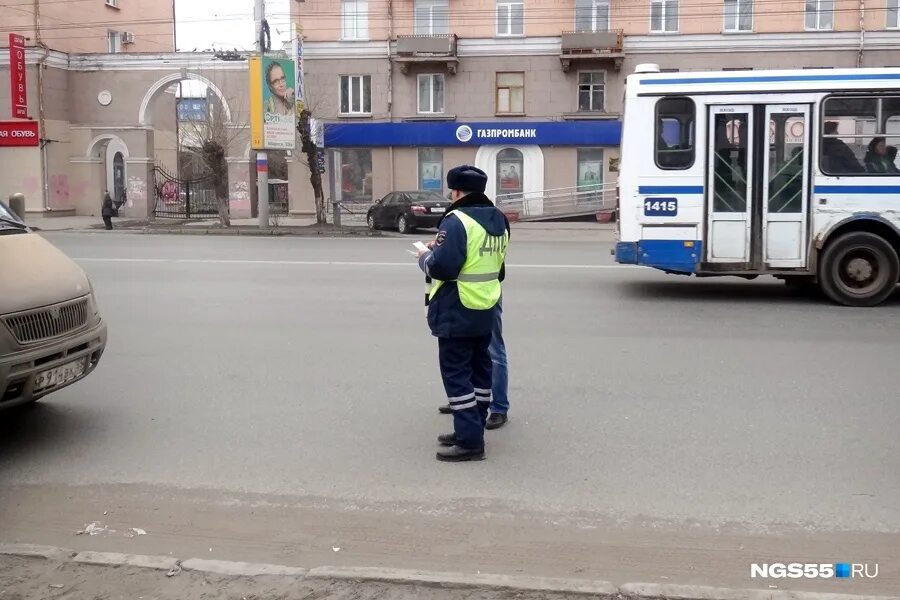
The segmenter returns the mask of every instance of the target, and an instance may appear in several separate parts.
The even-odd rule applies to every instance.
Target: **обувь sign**
[[[24,120],[28,118],[27,95],[27,76],[25,56],[25,46],[26,40],[23,36],[11,33],[9,37],[10,81],[11,117]]]

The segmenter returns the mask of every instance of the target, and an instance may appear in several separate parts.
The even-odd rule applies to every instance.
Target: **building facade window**
[[[372,202],[372,151],[368,149],[342,149],[339,153],[339,162],[341,166],[341,201],[347,203],[359,203],[368,204]]]
[[[364,115],[371,114],[371,76],[367,75],[343,75],[340,79],[340,113],[346,115]]]
[[[605,72],[597,72],[580,72],[578,75],[579,80],[578,91],[578,108],[579,112],[604,112],[605,80]]]
[[[752,15],[753,11],[753,0],[724,0],[724,30],[727,32],[747,32],[752,31],[752,27],[753,19]]]
[[[122,42],[121,33],[117,31],[108,31],[108,53],[118,53],[122,51]]]
[[[524,4],[523,0],[497,0],[496,7],[496,32],[497,36],[519,36],[524,35]]]
[[[608,31],[610,22],[610,7],[609,0],[576,0],[575,15],[576,20],[575,29],[578,32]]]
[[[342,39],[347,40],[364,40],[368,39],[368,0],[341,0],[342,22]]]
[[[886,27],[890,29],[895,29],[900,28],[900,0],[887,0],[886,23]]]
[[[805,28],[808,30],[831,30],[833,27],[833,18],[834,0],[805,0]]]
[[[448,0],[415,0],[415,19],[414,30],[416,35],[445,35],[449,34],[449,11]]]
[[[418,85],[418,107],[417,112],[421,114],[440,114],[444,112],[444,88],[445,80],[443,74],[420,74],[417,81]]]
[[[602,199],[604,160],[603,150],[599,148],[578,148],[577,153],[577,189],[576,202],[590,202]]]
[[[690,98],[676,97],[659,99],[656,109],[656,127],[655,160],[658,168],[668,170],[682,170],[690,168],[694,164],[695,148],[695,126],[696,112],[695,103]]]
[[[496,196],[498,199],[518,196],[522,194],[524,189],[523,182],[524,157],[521,151],[513,148],[507,148],[497,153],[496,164],[496,177],[497,185]]]
[[[443,188],[443,152],[441,148],[419,148],[418,153],[419,189],[423,190],[434,191],[440,193]]]
[[[650,30],[654,33],[662,33],[677,32],[679,28],[679,4],[678,0],[651,0],[651,17]]]
[[[524,114],[525,110],[524,105],[524,72],[514,72],[512,73],[497,73],[496,86],[496,112],[499,114]]]

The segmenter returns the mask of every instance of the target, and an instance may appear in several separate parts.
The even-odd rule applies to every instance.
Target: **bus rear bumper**
[[[648,266],[669,272],[682,273],[696,273],[702,256],[702,242],[698,240],[642,240],[638,242],[618,242],[615,251],[615,259],[617,263]]]

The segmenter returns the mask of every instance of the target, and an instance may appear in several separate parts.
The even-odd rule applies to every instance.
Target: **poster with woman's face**
[[[295,80],[295,71],[293,61],[285,59],[276,59],[266,57],[262,59],[264,127],[266,144],[269,149],[290,149],[294,148],[296,115]]]

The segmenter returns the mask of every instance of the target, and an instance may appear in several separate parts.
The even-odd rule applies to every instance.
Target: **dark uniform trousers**
[[[484,447],[484,429],[491,400],[492,378],[492,363],[489,351],[492,335],[462,338],[438,338],[440,368],[443,382],[450,405],[453,409],[454,427],[456,435],[456,445],[465,449],[480,449]]]

